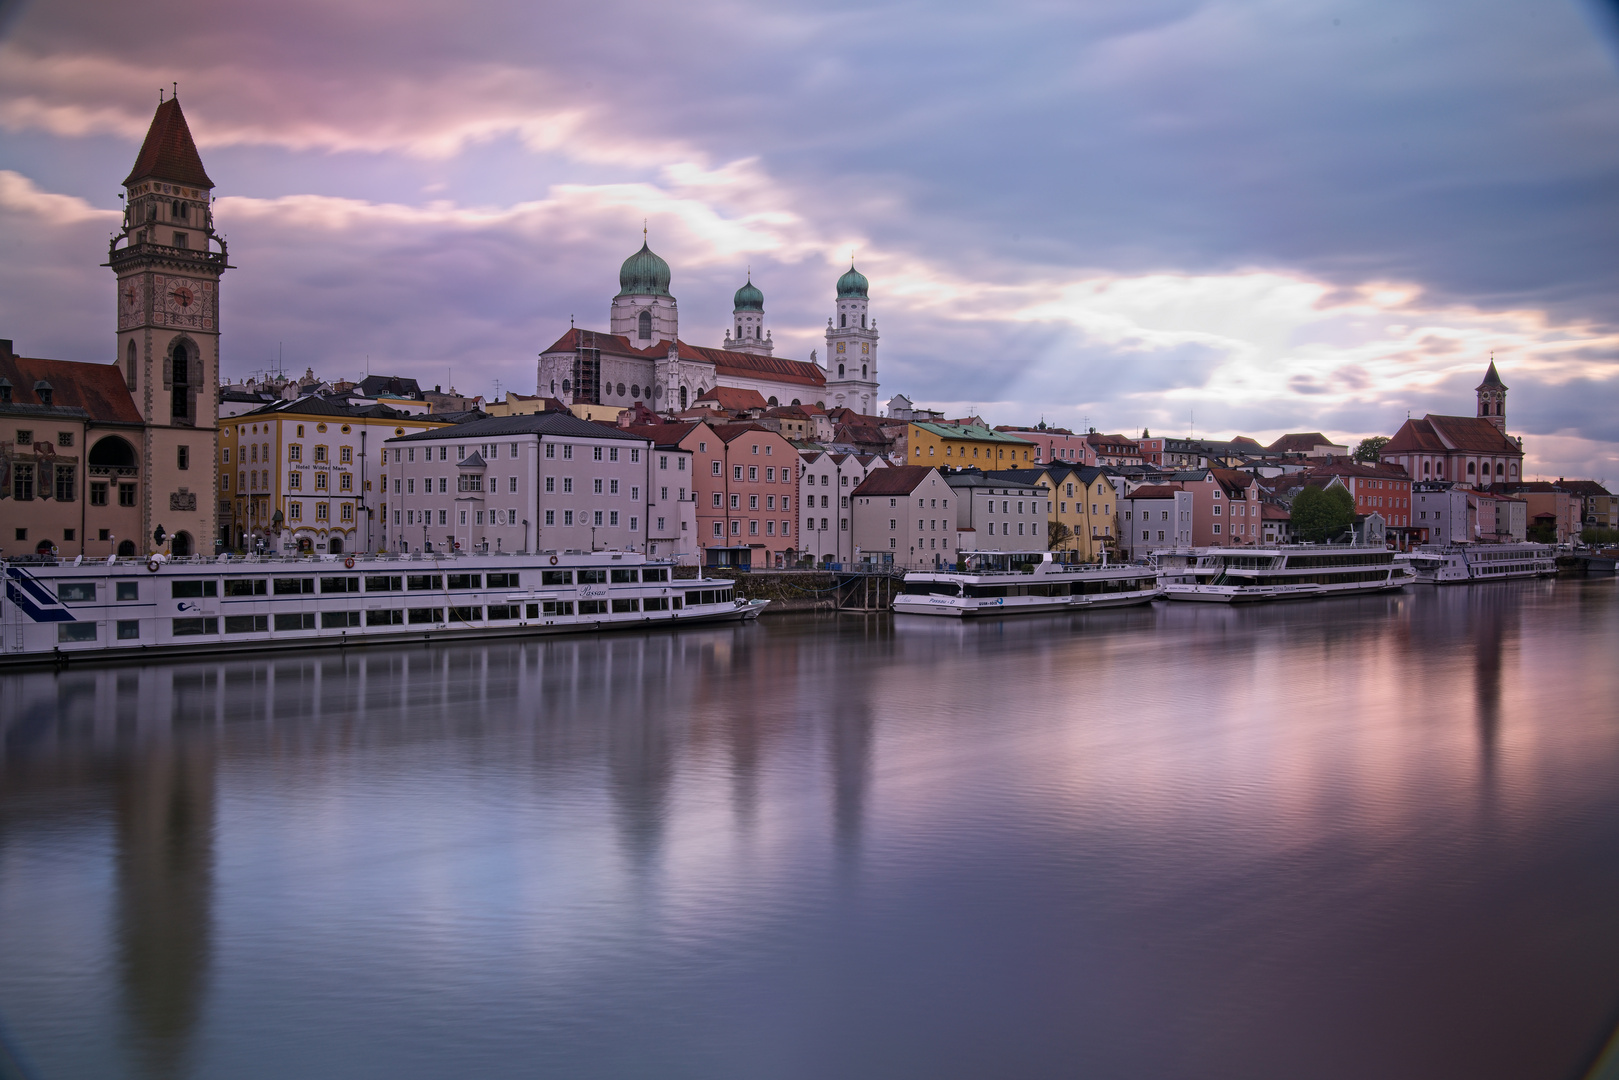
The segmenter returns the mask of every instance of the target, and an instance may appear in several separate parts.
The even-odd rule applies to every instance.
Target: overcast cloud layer
[[[687,341],[719,344],[736,289],[751,264],[780,353],[806,359],[832,310],[832,284],[852,252],[872,283],[884,391],[991,420],[1219,436],[1318,429],[1348,439],[1393,431],[1409,412],[1472,413],[1472,390],[1493,352],[1510,387],[1509,428],[1525,436],[1531,473],[1619,479],[1619,80],[1606,10],[1572,1],[1471,3],[1140,0],[1126,4],[918,5],[432,5],[408,2],[286,3],[206,9],[159,0],[140,9],[71,2],[12,7],[0,22],[0,330],[26,355],[111,359],[114,291],[103,261],[123,179],[163,87],[174,79],[216,189],[234,264],[221,295],[225,374],[239,377],[275,362],[330,378],[388,371],[471,392],[534,391],[534,357],[569,325],[604,327],[619,262],[639,245],[642,220],[672,269]]]

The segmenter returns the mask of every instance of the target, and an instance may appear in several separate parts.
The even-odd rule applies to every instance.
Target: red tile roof
[[[118,365],[89,363],[11,356],[0,353],[0,374],[12,383],[12,401],[14,405],[40,406],[33,386],[41,379],[51,384],[53,407],[83,409],[92,420],[137,424],[143,423]]]
[[[723,409],[735,412],[753,409],[763,410],[767,408],[767,401],[757,390],[715,386],[698,398],[696,402],[713,401]]]
[[[1430,414],[1424,418],[1432,425],[1436,434],[1452,449],[1466,452],[1491,454],[1514,455],[1522,453],[1519,447],[1503,433],[1487,418],[1475,417],[1438,416]]]
[[[1136,499],[1162,499],[1171,498],[1182,489],[1166,485],[1153,485],[1140,487],[1125,498]]]
[[[1292,433],[1284,435],[1265,448],[1271,452],[1290,453],[1306,453],[1313,450],[1318,446],[1335,445],[1330,439],[1318,432]]]
[[[1429,414],[1420,420],[1407,420],[1379,453],[1384,455],[1406,453],[1443,453],[1447,451],[1501,455],[1521,455],[1522,450],[1487,418],[1450,416]]]
[[[825,372],[813,363],[690,345],[682,341],[676,341],[679,358],[714,364],[716,375],[793,383],[817,389],[825,387]],[[651,359],[664,358],[669,352],[669,341],[661,340],[645,348],[635,347],[626,336],[575,328],[571,328],[542,353],[570,352],[580,347],[598,349],[609,354]]]
[[[928,466],[904,465],[878,469],[870,473],[854,490],[851,494],[855,496],[880,496],[909,495],[931,474],[936,476],[936,470]]]
[[[171,98],[159,105],[131,172],[124,182],[125,186],[150,178],[204,188],[213,188],[213,183],[205,171],[177,98]]]

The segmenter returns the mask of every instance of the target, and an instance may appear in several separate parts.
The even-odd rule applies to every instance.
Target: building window
[[[132,484],[119,484],[119,505],[122,507],[132,507],[136,506],[136,486]]]
[[[177,467],[181,470],[188,470],[190,458],[188,446],[179,446],[177,449]]]

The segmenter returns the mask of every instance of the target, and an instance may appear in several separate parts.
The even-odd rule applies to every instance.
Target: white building
[[[680,339],[678,303],[669,290],[671,275],[668,264],[644,245],[621,265],[619,293],[611,300],[608,333],[573,327],[539,355],[536,393],[568,403],[628,407],[638,402],[663,414],[681,412],[717,386],[757,391],[769,406],[796,404],[848,408],[871,414],[877,403],[877,330],[869,314],[868,280],[852,267],[836,283],[836,314],[828,319],[826,364],[775,357],[761,291],[749,280],[736,293],[723,348],[698,347]]]
[[[956,561],[956,512],[950,505],[956,493],[934,467],[901,464],[876,470],[851,492],[852,530],[857,561],[917,568],[942,566]]]
[[[985,551],[1044,551],[1048,549],[1048,511],[1051,492],[1045,485],[1020,484],[971,470],[948,473],[945,478],[956,497],[956,515],[959,549]]]
[[[655,448],[652,440],[566,414],[550,413],[480,420],[389,440],[387,467],[393,489],[389,494],[388,547],[398,551],[459,549],[465,551],[592,550],[649,550],[651,541],[672,542],[674,522],[692,511],[678,496],[681,485],[664,483],[670,474],[691,475],[677,467],[677,450]],[[663,530],[652,523],[663,517]]]
[[[847,564],[854,561],[854,542],[851,527],[851,494],[873,470],[887,467],[887,462],[879,456],[814,451],[801,453],[800,481],[801,533],[801,555],[811,556],[817,565],[832,563]]]
[[[1173,486],[1139,486],[1129,495],[1119,499],[1120,557],[1128,561],[1143,559],[1155,551],[1190,548],[1193,543],[1193,493]]]

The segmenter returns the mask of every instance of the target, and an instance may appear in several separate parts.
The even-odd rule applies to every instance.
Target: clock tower
[[[136,408],[145,422],[141,460],[143,478],[141,501],[145,550],[211,556],[215,551],[218,461],[216,439],[219,360],[219,278],[228,266],[225,242],[213,230],[211,180],[206,173],[176,96],[160,103],[133,168],[124,182],[126,204],[122,231],[112,239],[108,264],[117,277],[117,358]]]

